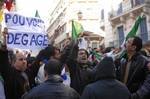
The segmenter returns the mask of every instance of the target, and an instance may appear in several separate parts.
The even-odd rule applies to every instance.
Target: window
[[[145,3],[144,2],[144,0],[135,0],[135,4],[138,5]]]
[[[117,15],[121,14],[123,11],[122,6],[122,2],[121,4],[120,2],[119,7],[117,11]]]
[[[60,35],[64,33],[65,33],[66,29],[66,24],[63,25],[58,27],[58,34]]]
[[[118,33],[119,43],[120,46],[123,42],[124,40],[124,33],[123,26],[119,26],[117,29]]]
[[[132,7],[140,5],[144,3],[144,0],[131,0]]]
[[[104,20],[104,9],[102,9],[101,12],[101,20]]]
[[[110,47],[114,46],[114,42],[112,41],[113,42],[109,42],[109,47]]]
[[[98,46],[97,42],[92,42],[92,48],[97,48],[97,44]]]
[[[148,40],[148,32],[147,28],[146,17],[144,17],[141,22],[140,25],[140,36],[143,41],[144,42]]]

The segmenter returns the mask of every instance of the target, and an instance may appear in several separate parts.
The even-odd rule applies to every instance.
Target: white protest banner
[[[9,32],[7,38],[7,44],[8,44],[10,48],[14,48],[29,49],[42,49],[42,48],[47,46],[48,42],[48,36],[42,33],[35,33],[19,32]]]
[[[10,48],[14,48],[29,49],[33,50],[35,49],[39,49],[39,50],[47,46],[48,44],[48,37],[46,33],[44,27],[45,29],[44,21],[38,18],[35,18],[27,17],[14,13],[5,13],[5,22],[8,29],[7,44],[8,47]]]
[[[7,25],[8,29],[17,30],[25,30],[27,32],[33,32],[31,33],[36,32],[34,33],[39,32],[45,32],[44,27],[45,29],[44,21],[38,18],[36,18],[26,17],[15,13],[11,13],[11,12],[9,13],[5,13],[5,19],[6,27]]]

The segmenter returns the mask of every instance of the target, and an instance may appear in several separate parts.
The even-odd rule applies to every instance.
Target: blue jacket
[[[61,82],[63,81],[61,77],[57,75],[50,75],[47,81],[46,81],[40,85],[34,88],[21,98],[24,99],[79,99],[79,96],[77,92],[68,86],[65,85]]]

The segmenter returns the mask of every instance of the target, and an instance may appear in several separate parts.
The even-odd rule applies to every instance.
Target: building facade
[[[49,15],[51,16],[50,21],[50,25],[48,29],[47,30],[48,34],[50,38],[50,42],[55,42],[55,44],[57,44],[62,48],[63,48],[67,39],[71,37],[71,24],[72,20],[78,21],[78,22],[82,24],[85,33],[89,35],[87,37],[89,41],[89,43],[88,43],[90,47],[98,47],[104,37],[104,31],[102,31],[99,27],[99,13],[98,15],[99,9],[99,0],[59,0],[59,1],[53,12]]]
[[[119,5],[117,10],[114,11],[114,10],[111,11],[108,16],[109,16],[108,20],[110,21],[108,23],[110,28],[105,30],[105,31],[109,31],[111,32],[106,32],[106,35],[109,35],[111,36],[109,37],[106,36],[105,41],[105,45],[108,46],[113,46],[120,47],[123,42],[125,38],[128,33],[132,28],[134,24],[136,19],[138,16],[142,16],[142,20],[139,26],[137,33],[138,36],[142,38],[143,42],[144,42],[150,39],[150,6],[150,0],[123,0]]]

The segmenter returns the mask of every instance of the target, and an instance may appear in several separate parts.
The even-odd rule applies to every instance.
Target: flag
[[[36,10],[35,17],[36,17],[40,18],[40,14],[39,16],[38,10]]]
[[[1,9],[0,12],[0,24],[2,22],[3,18],[3,9]]]
[[[104,57],[99,53],[95,52],[97,51],[92,51],[92,53],[95,57],[98,62]]]
[[[13,0],[5,0],[6,9],[9,11],[10,11],[13,5]]]
[[[65,67],[64,67],[61,72],[61,76],[63,79],[64,80],[68,79],[67,78]]]
[[[128,40],[128,38],[135,36],[137,32],[139,25],[142,19],[141,16],[138,16],[136,19],[136,20],[132,28],[128,34],[127,33],[126,40]]]
[[[72,21],[72,39],[75,40],[77,39],[79,33],[83,32],[83,30],[84,30],[82,25],[79,23],[75,21]]]

